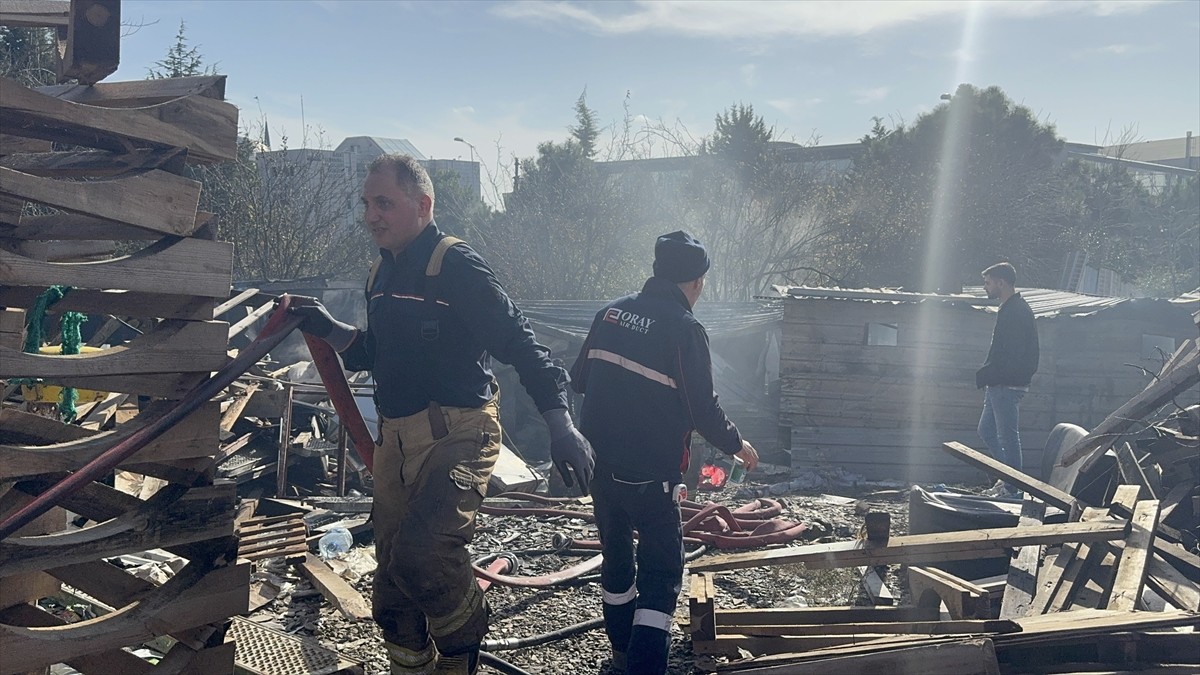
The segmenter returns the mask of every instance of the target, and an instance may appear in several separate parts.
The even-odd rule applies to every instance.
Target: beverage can
[[[729,482],[734,483],[742,483],[745,477],[745,471],[744,462],[741,458],[733,457],[733,464],[729,478]]]

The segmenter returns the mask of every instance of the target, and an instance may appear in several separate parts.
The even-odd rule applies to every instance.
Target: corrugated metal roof
[[[853,300],[870,302],[911,303],[932,301],[960,305],[990,312],[998,311],[998,302],[987,298],[982,286],[964,287],[963,294],[932,294],[910,293],[886,289],[850,289],[799,287],[776,287],[777,291],[790,298],[802,299]],[[1200,310],[1200,296],[1191,297],[1190,293],[1172,300],[1149,298],[1123,298],[1095,296],[1059,290],[1034,288],[1018,288],[1021,294],[1029,304],[1036,317],[1077,316],[1093,314],[1130,303],[1168,303],[1182,306],[1192,312]]]
[[[781,320],[783,313],[782,300],[735,302],[706,302],[701,300],[694,310],[695,316],[705,327],[710,336],[722,336],[762,329]],[[585,337],[595,316],[609,302],[605,301],[540,301],[518,300],[517,304],[525,316],[538,327],[543,327],[564,335],[581,339]]]

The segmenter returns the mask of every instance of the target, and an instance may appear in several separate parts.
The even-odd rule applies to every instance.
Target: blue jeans
[[[1022,471],[1022,451],[1019,430],[1019,404],[1027,389],[1003,386],[986,386],[984,404],[977,431],[986,445],[992,457],[1017,470]]]

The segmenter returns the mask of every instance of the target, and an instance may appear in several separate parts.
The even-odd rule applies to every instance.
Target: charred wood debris
[[[834,470],[795,477],[783,468],[701,496],[742,507],[685,502],[690,561],[674,633],[671,672],[805,673],[918,672],[929,674],[1116,672],[1192,673],[1200,669],[1200,560],[1197,537],[1200,532],[1200,404],[1180,405],[1200,380],[1200,355],[1193,340],[1183,345],[1148,387],[1092,431],[1058,434],[1057,461],[1045,477],[1019,473],[960,443],[947,442],[944,451],[1023,490],[1023,499],[984,499],[972,487],[927,489],[856,481]],[[341,672],[384,670],[370,618],[369,582],[373,572],[370,475],[349,446],[332,408],[304,362],[288,366],[263,361],[230,387],[223,398],[215,475],[237,482],[239,556],[257,562],[250,589],[251,623],[282,638],[319,640]],[[495,475],[474,544],[481,584],[509,586],[492,593],[496,614],[489,649],[511,660],[509,672],[603,672],[608,652],[599,618],[598,567],[586,563],[599,553],[587,499],[546,496],[548,464],[535,474]],[[316,555],[321,536],[340,527],[349,530],[356,544],[325,559]],[[916,523],[930,507],[954,514],[933,531]],[[567,577],[531,593],[515,578]],[[561,632],[563,611],[580,618],[572,631]],[[369,385],[351,380],[356,395],[369,395]]]

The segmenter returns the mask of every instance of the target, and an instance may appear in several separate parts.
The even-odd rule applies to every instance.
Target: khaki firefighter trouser
[[[429,410],[407,417],[382,420],[380,437],[374,455],[374,524],[378,565],[374,583],[374,616],[386,641],[412,655],[428,653],[431,637],[437,652],[451,656],[477,645],[487,632],[488,612],[483,596],[474,578],[467,547],[474,533],[477,512],[486,494],[488,481],[500,452],[501,430],[497,403],[496,399],[479,409],[430,406]],[[392,659],[392,673],[409,673],[400,662],[408,659]]]

